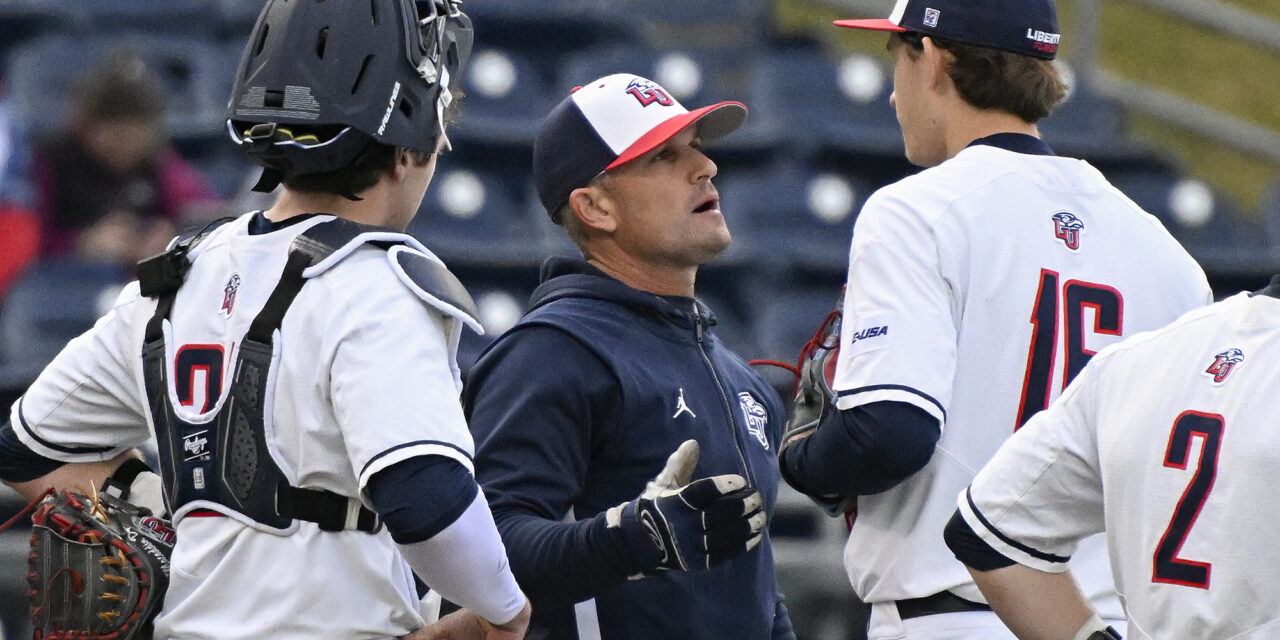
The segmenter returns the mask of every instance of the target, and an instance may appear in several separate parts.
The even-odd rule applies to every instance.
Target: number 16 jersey
[[[841,410],[876,401],[905,401],[933,414],[942,424],[942,436],[927,467],[888,492],[860,497],[843,561],[854,589],[863,600],[872,603],[924,597],[946,590],[979,603],[984,598],[943,541],[943,530],[955,507],[955,497],[1018,427],[1057,396],[1094,353],[1130,334],[1164,326],[1185,312],[1213,300],[1203,271],[1158,221],[1109,184],[1099,172],[1084,161],[1056,156],[1035,137],[1000,133],[974,143],[946,162],[877,191],[864,206],[854,229],[835,389]],[[1100,539],[1079,553],[1073,567],[1094,604],[1105,617],[1121,617]]]

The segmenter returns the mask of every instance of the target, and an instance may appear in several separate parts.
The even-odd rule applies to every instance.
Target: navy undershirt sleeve
[[[1015,562],[997,551],[978,536],[958,511],[953,515],[944,530],[944,540],[957,559],[967,566],[979,571],[988,571],[1013,565]]]
[[[464,388],[464,407],[476,444],[476,473],[487,497],[517,581],[533,603],[536,617],[539,606],[552,607],[582,601],[624,582],[627,576],[638,571],[618,530],[607,528],[603,512],[575,522],[564,521],[583,492],[593,445],[617,420],[620,392],[616,377],[588,348],[556,328],[527,325],[504,337],[477,361]]]
[[[19,439],[10,421],[6,421],[0,429],[0,479],[9,482],[25,482],[45,476],[66,463],[42,456],[29,448]]]
[[[415,457],[402,461],[374,474],[368,481],[367,490],[370,499],[395,542],[403,545],[427,540],[446,528],[460,517],[475,499],[479,489],[469,471],[458,461],[444,456],[429,455]]]
[[[922,409],[906,402],[882,401],[858,406],[847,410],[829,412],[812,435],[784,451],[780,465],[783,476],[797,490],[812,496],[847,496],[876,494],[892,488],[923,468],[932,456],[940,435],[940,421]]]

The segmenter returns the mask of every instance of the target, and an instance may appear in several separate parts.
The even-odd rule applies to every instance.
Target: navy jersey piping
[[[446,447],[457,451],[466,457],[468,461],[472,461],[472,456],[462,448],[454,444],[447,442],[435,440],[420,440],[407,443],[403,443],[385,450],[372,457],[362,468],[360,473],[361,477],[369,468],[373,464],[384,457],[396,451],[410,447],[424,445],[437,445]]]
[[[976,139],[965,147],[980,146],[990,146],[1021,154],[1032,155],[1057,156],[1042,139],[1030,135],[1010,132],[1003,132]]]
[[[112,450],[112,447],[67,447],[49,442],[37,435],[26,422],[22,406],[23,399],[20,398],[18,404],[18,412],[19,422],[25,432],[33,438],[36,442],[49,449],[63,453],[74,454],[97,453],[104,453]]]
[[[881,384],[879,385],[871,385],[838,392],[838,397],[843,398],[861,393],[879,390],[899,390],[908,392],[918,396],[926,400],[934,405],[942,412],[944,421],[946,417],[946,410],[938,400],[929,395],[911,387],[903,385],[889,384]]]
[[[965,496],[970,507],[975,516],[985,528],[1002,541],[1011,546],[1038,559],[1060,564],[1068,562],[1070,558],[1047,553],[1037,550],[1012,539],[996,528],[984,517],[974,502],[971,495],[971,489],[966,489]]]

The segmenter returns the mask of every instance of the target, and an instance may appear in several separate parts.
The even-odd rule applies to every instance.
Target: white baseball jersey
[[[460,383],[454,357],[462,322],[428,304],[403,283],[387,250],[361,243],[346,257],[337,254],[307,270],[308,279],[282,321],[272,370],[274,390],[267,404],[267,443],[292,485],[359,497],[372,474],[406,458],[431,454],[450,456],[470,469],[473,446],[459,401]],[[157,638],[258,638],[266,628],[277,638],[389,638],[423,626],[411,572],[388,533],[322,532],[315,523],[300,521],[293,535],[266,534],[228,517],[178,516],[170,586],[156,626]],[[72,341],[12,408],[12,423],[23,443],[42,456],[69,462],[105,460],[152,438],[140,356],[145,328],[157,302],[141,297],[136,281],[125,289],[112,309],[92,330]],[[193,252],[194,264],[176,298],[166,336],[173,405],[183,419],[194,421],[222,405],[232,378],[238,343],[280,279],[291,241],[304,230],[333,217],[314,216],[265,234],[249,234],[252,213],[215,229]],[[390,249],[430,252],[415,242]]]
[[[880,603],[927,596],[946,590],[973,601],[984,601],[964,567],[943,543],[943,530],[954,509],[954,498],[1020,424],[1020,417],[1046,407],[1092,354],[1126,335],[1163,326],[1188,310],[1211,302],[1211,292],[1201,269],[1155,218],[1142,211],[1085,161],[976,144],[940,165],[878,190],[863,207],[853,234],[840,351],[834,384],[840,410],[878,401],[908,401],[943,421],[941,438],[930,462],[921,471],[888,492],[861,497],[843,560],[852,584],[863,601]],[[1080,575],[1091,595],[1102,597],[1110,591],[1104,550],[1098,546],[1096,570]],[[1122,614],[1113,594],[1110,602],[1096,601],[1105,618]],[[1041,145],[1029,136],[1008,135],[1030,147]]]
[[[1098,355],[1061,398],[1006,443],[959,500],[961,514],[979,536],[1007,557],[1042,571],[1061,572],[1080,538],[1105,529],[1115,578],[1130,617],[1127,638],[1274,638],[1280,635],[1280,611],[1275,602],[1280,583],[1280,486],[1271,479],[1280,464],[1280,439],[1275,430],[1280,419],[1280,299],[1261,295],[1239,294],[1211,307],[1193,311],[1165,329],[1135,337]]]

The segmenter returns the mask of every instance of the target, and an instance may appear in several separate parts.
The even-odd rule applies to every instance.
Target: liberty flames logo
[[[1213,377],[1214,382],[1219,384],[1224,383],[1235,367],[1243,361],[1245,357],[1241,349],[1235,348],[1231,348],[1215,355],[1213,363],[1206,369],[1204,373]]]
[[[755,437],[765,449],[769,449],[769,444],[767,438],[767,430],[769,417],[767,409],[755,399],[751,393],[745,391],[738,394],[741,410],[749,433]]]
[[[238,289],[241,283],[241,277],[237,274],[233,274],[228,281],[224,288],[224,298],[221,307],[221,311],[228,317],[231,315],[234,305]]]
[[[1080,235],[1084,229],[1084,223],[1074,214],[1067,212],[1059,212],[1052,216],[1054,227],[1055,237],[1063,242],[1066,247],[1073,251],[1078,250],[1080,243]]]
[[[660,86],[655,83],[641,78],[634,78],[627,86],[625,91],[637,99],[644,108],[656,103],[661,106],[671,106],[675,103],[672,97]]]

